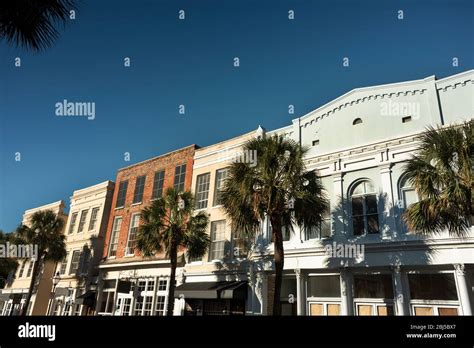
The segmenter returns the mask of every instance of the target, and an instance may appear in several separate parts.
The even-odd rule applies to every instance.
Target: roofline
[[[258,130],[258,126],[257,128],[253,130],[239,135],[228,139],[223,140],[219,142],[215,143],[199,148],[196,152],[200,152],[203,151],[208,150],[208,148],[229,142],[239,138],[247,136],[255,133]],[[259,127],[260,127],[266,132],[265,128],[260,126]]]

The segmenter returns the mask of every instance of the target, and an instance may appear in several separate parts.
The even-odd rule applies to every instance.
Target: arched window
[[[413,186],[408,179],[406,175],[405,175],[400,179],[399,183],[400,201],[400,208],[405,209],[406,209],[412,204],[418,202],[419,199],[414,187]]]
[[[361,118],[356,118],[355,120],[354,118],[353,125],[355,125],[362,124],[363,122]]]
[[[378,212],[376,192],[372,184],[369,180],[364,180],[356,184],[353,188],[350,195],[351,201],[351,208],[352,220],[353,234],[357,236],[365,234],[374,234],[379,232]]]

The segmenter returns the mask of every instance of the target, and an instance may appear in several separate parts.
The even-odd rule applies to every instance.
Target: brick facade
[[[112,204],[107,231],[103,254],[104,257],[108,257],[110,242],[114,219],[119,216],[123,218],[119,234],[118,245],[115,259],[124,258],[126,249],[131,219],[134,213],[138,213],[144,208],[150,205],[152,196],[155,172],[161,170],[165,170],[165,175],[163,187],[163,193],[168,188],[174,186],[175,167],[179,165],[186,164],[186,168],[184,190],[190,190],[192,179],[193,159],[196,145],[192,145],[127,167],[118,170]],[[133,204],[133,200],[136,182],[136,178],[145,175],[146,175],[142,202],[138,204]],[[128,179],[128,184],[124,206],[121,208],[116,208],[118,194],[121,182]],[[140,256],[140,252],[135,249],[135,256]],[[159,256],[164,258],[164,254]]]

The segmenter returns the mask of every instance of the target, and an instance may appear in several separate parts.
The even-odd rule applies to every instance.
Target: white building
[[[401,220],[401,214],[405,207],[417,199],[416,194],[404,179],[403,165],[417,149],[417,137],[430,125],[446,126],[474,118],[474,69],[463,73],[437,80],[432,76],[424,79],[356,89],[293,121],[291,125],[266,133],[284,135],[310,148],[305,160],[308,169],[319,173],[330,200],[331,213],[319,231],[307,231],[297,230],[284,241],[285,259],[282,299],[284,314],[317,315],[472,315],[473,296],[474,230],[464,239],[450,237],[448,232],[423,238],[408,231]],[[273,246],[266,230],[268,224],[264,222],[264,229],[258,239],[265,252],[253,254],[253,269],[250,273],[250,295],[247,301],[247,311],[254,314],[271,314],[273,278],[272,261]],[[325,248],[328,244],[337,247],[356,246],[355,255],[328,255]]]

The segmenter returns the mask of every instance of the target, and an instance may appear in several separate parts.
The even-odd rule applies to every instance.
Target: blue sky
[[[117,169],[193,143],[204,146],[250,131],[260,124],[269,130],[284,126],[296,118],[354,88],[434,76],[443,77],[474,68],[473,2],[457,0],[359,1],[170,1],[85,1],[80,2],[75,21],[70,21],[53,47],[43,53],[34,53],[0,44],[0,229],[11,231],[20,223],[24,210],[62,199],[68,204],[73,191],[107,180],[115,180]],[[96,119],[59,117],[55,115],[55,104],[64,100],[96,103]],[[131,68],[123,67],[123,57],[131,57]],[[344,68],[342,64],[343,57],[349,57],[351,66]],[[14,57],[21,57],[22,67],[14,67]],[[185,10],[186,20],[178,20],[179,9]],[[288,104],[295,105],[295,115],[288,115]],[[295,20],[288,20],[288,10],[295,10]],[[459,67],[452,67],[452,57],[459,57]],[[240,58],[240,68],[233,67],[234,56]],[[397,10],[404,10],[404,20],[397,19]],[[186,114],[178,114],[179,104],[185,105]],[[124,152],[131,153],[131,162],[124,162]],[[15,161],[15,152],[21,152],[21,161]]]

